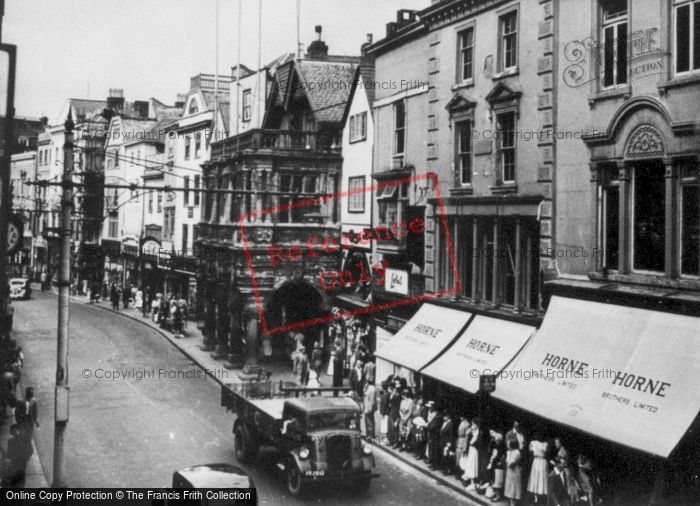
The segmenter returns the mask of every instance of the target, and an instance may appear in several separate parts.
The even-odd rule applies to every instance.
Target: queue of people
[[[430,469],[459,480],[468,491],[482,495],[495,502],[507,499],[511,505],[524,504],[540,504],[550,506],[596,505],[601,503],[601,482],[590,458],[582,454],[573,455],[558,436],[549,440],[535,432],[529,442],[519,422],[515,421],[507,432],[498,427],[485,427],[479,418],[463,413],[456,414],[441,408],[439,402],[408,386],[406,379],[391,376],[381,383],[378,393],[372,390],[371,396],[376,397],[381,421],[381,436],[378,441],[402,452],[412,453],[416,460],[423,460]],[[367,423],[366,436],[374,438],[374,434]]]

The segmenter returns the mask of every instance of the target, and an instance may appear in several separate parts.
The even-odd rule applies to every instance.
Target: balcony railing
[[[272,130],[254,129],[212,144],[212,159],[234,154],[246,150],[273,150],[340,153],[340,145],[336,141],[333,134],[325,132],[282,130]]]

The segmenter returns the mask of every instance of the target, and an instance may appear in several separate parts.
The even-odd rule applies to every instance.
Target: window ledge
[[[350,144],[354,144],[366,141],[366,136],[358,139],[350,140],[347,142]]]
[[[502,184],[498,185],[490,186],[490,189],[493,194],[502,194],[517,193],[518,188],[517,184],[513,183],[509,183],[507,184]]]
[[[515,76],[519,74],[519,66],[516,66],[502,71],[492,76],[492,80],[495,81],[508,77]]]
[[[455,92],[459,90],[474,87],[475,83],[473,78],[465,81],[454,84],[451,88],[451,91]]]
[[[700,71],[695,73],[689,74],[675,77],[669,80],[660,81],[657,85],[658,90],[660,95],[665,95],[669,89],[682,87],[700,84]]]
[[[473,188],[470,184],[469,186],[463,186],[452,188],[449,189],[449,191],[451,196],[466,196],[471,195],[475,192]]]
[[[596,103],[601,101],[620,98],[624,98],[625,100],[631,97],[631,88],[630,84],[625,86],[617,87],[612,89],[608,89],[600,91],[590,96],[588,100],[590,108],[594,108]]]

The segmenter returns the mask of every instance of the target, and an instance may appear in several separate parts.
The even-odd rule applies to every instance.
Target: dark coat
[[[389,395],[386,390],[382,390],[379,395],[379,411],[381,416],[385,416],[389,414]]]
[[[400,414],[401,395],[395,389],[390,396],[388,401],[389,405],[389,416],[391,419],[395,419],[399,418]]]
[[[551,471],[548,478],[548,483],[547,506],[570,506],[571,503],[568,492],[568,484],[564,483],[559,475],[555,471]],[[566,475],[563,471],[561,476],[564,476],[566,482]]]
[[[452,448],[454,451],[455,439],[455,428],[453,419],[450,419],[446,424],[443,418],[443,423],[440,429],[439,435],[440,441],[440,447],[443,451],[448,444],[452,444]]]

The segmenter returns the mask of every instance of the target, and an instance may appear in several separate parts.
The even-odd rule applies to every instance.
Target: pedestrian
[[[487,467],[489,486],[486,495],[494,502],[501,499],[505,476],[504,465],[505,467],[505,449],[503,445],[503,434],[495,430],[491,430],[490,433],[491,438],[489,448],[489,459]]]
[[[402,451],[408,450],[408,441],[411,430],[414,403],[412,394],[410,390],[406,388],[402,392],[402,396],[399,408],[399,429],[400,441],[399,450]]]
[[[47,290],[47,284],[48,274],[46,268],[43,268],[40,276],[41,288],[42,292]]]
[[[143,291],[140,287],[139,289],[136,289],[134,296],[134,308],[138,310],[142,310],[143,306],[143,300],[144,296]]]
[[[38,416],[38,409],[36,400],[34,397],[34,391],[33,387],[27,387],[25,390],[25,397],[23,401],[18,401],[15,407],[15,419],[17,424],[23,432],[31,436],[34,427],[39,427]]]
[[[119,308],[120,293],[118,288],[117,287],[116,283],[112,283],[110,290],[110,299],[111,305],[113,310],[118,310]]]
[[[142,298],[143,298],[141,307],[142,311],[142,316],[146,318],[151,308],[152,301],[151,298],[151,291],[150,286],[146,286],[146,287],[142,292]]]
[[[311,362],[312,368],[316,373],[319,378],[321,377],[323,362],[323,351],[320,342],[316,341],[314,344],[312,353],[311,358]]]
[[[565,472],[566,460],[558,456],[555,461],[555,466],[551,473],[549,473],[547,481],[547,506],[571,506],[571,502],[569,494],[570,485],[569,480]],[[533,461],[533,468],[535,464]]]
[[[476,486],[480,475],[481,441],[482,437],[481,433],[480,422],[479,418],[473,418],[468,436],[467,446],[468,444],[467,458],[465,464],[465,469],[461,479],[465,482],[466,489],[470,491],[476,490]]]
[[[365,423],[365,437],[374,440],[375,436],[375,414],[377,406],[376,389],[374,383],[370,383],[368,382],[365,387],[363,407]]]
[[[442,426],[443,418],[433,401],[429,401],[427,404],[429,408],[429,412],[426,429],[427,435],[427,457],[430,469],[434,470],[439,467],[441,458],[439,434]]]
[[[511,439],[508,444],[508,449],[505,462],[506,466],[505,475],[504,491],[503,494],[509,501],[510,506],[513,506],[522,499],[521,456],[517,440]]]
[[[418,396],[414,404],[412,424],[411,425],[412,429],[411,436],[413,445],[414,457],[417,459],[422,459],[425,453],[426,442],[426,430],[428,409],[425,406],[423,396]]]
[[[389,444],[394,447],[398,448],[400,445],[400,438],[399,425],[400,415],[401,393],[399,388],[395,381],[392,389],[390,390],[389,401]]]
[[[24,432],[20,426],[15,424],[10,427],[10,432],[11,436],[8,440],[7,445],[7,457],[11,464],[11,470],[8,487],[20,488],[24,487],[26,468],[27,464],[33,453],[33,449],[30,435]]]
[[[2,448],[0,448],[0,488],[7,488],[11,486],[10,482],[13,475],[13,465],[11,461],[7,458],[5,450]]]
[[[546,458],[548,450],[548,443],[544,440],[540,434],[535,434],[529,445],[529,451],[532,456],[532,461],[527,488],[527,491],[533,495],[535,505],[546,496],[548,491],[547,487],[548,485],[549,465]]]
[[[440,430],[440,446],[442,454],[442,459],[441,463],[442,473],[447,475],[453,473],[455,469],[455,429],[453,417],[449,412],[446,412],[444,417],[442,426]]]
[[[128,309],[131,297],[131,288],[128,284],[123,286],[122,295],[123,307],[124,309]]]
[[[578,491],[578,501],[588,506],[594,506],[600,502],[600,488],[601,484],[599,476],[594,472],[591,460],[580,453],[577,458],[577,465],[578,469],[575,477],[575,481]]]
[[[340,339],[336,339],[335,344],[335,353],[333,359],[333,387],[343,387],[345,352],[342,346]]]
[[[174,308],[173,319],[173,329],[174,337],[178,338],[182,337],[183,323],[183,319],[182,310],[176,303],[173,307]]]
[[[299,350],[299,359],[298,372],[299,376],[298,379],[298,383],[302,386],[306,386],[309,382],[309,361],[308,356],[305,349],[302,346]]]
[[[457,466],[463,473],[466,468],[466,463],[468,448],[468,437],[471,424],[466,414],[462,413],[460,416],[460,421],[457,430],[457,435],[455,455]]]
[[[151,302],[152,321],[157,324],[159,323],[159,318],[160,310],[162,299],[162,294],[159,292]]]
[[[374,384],[376,381],[376,366],[374,357],[366,356],[367,360],[363,368],[363,375],[365,382]]]
[[[388,443],[388,435],[389,431],[388,424],[389,402],[389,393],[388,391],[389,385],[386,381],[381,383],[380,387],[379,398],[380,429],[380,433],[381,437],[380,441],[384,444]]]
[[[362,397],[364,388],[363,387],[363,366],[362,362],[357,361],[355,365],[350,374],[350,385],[353,390],[357,395],[360,399]]]

